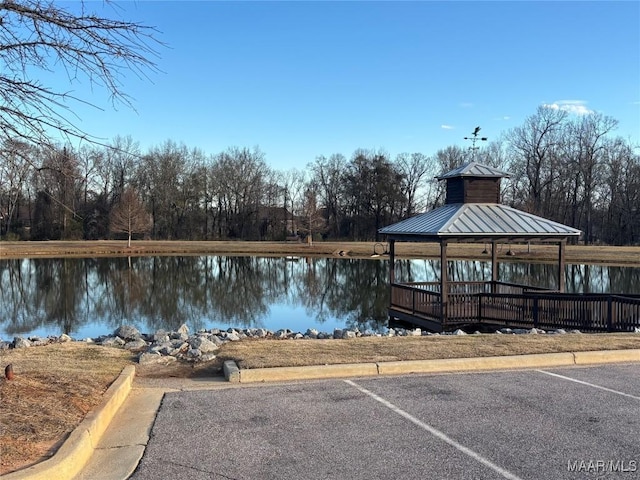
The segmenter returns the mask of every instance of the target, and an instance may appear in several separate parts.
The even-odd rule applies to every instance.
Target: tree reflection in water
[[[193,329],[217,327],[248,327],[285,328],[301,331],[311,328],[330,331],[337,327],[378,330],[385,325],[387,318],[389,265],[387,260],[319,258],[293,259],[261,257],[163,256],[84,259],[24,259],[0,261],[0,336],[6,338],[14,335],[92,332],[92,336],[106,333],[124,323],[133,324],[147,333],[161,328],[172,331],[185,322]],[[587,292],[640,293],[640,268],[570,265],[567,269],[567,292]],[[500,263],[500,280],[555,288],[555,265]],[[439,275],[439,260],[397,260],[395,277],[400,281],[436,281]],[[489,281],[491,274],[487,262],[453,261],[448,264],[450,279]]]

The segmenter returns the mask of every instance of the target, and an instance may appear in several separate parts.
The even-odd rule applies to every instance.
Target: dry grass
[[[409,360],[424,360],[446,358],[458,358],[580,351],[627,349],[640,349],[640,335],[633,334],[497,335],[399,337],[365,337],[347,340],[249,340],[225,344],[219,352],[220,359],[234,359],[240,367],[245,369],[273,367]]]
[[[47,257],[74,257],[157,255],[197,255],[201,254],[220,255],[256,255],[339,256],[370,258],[376,250],[379,254],[385,245],[372,242],[316,242],[311,246],[301,243],[283,242],[205,241],[135,241],[129,249],[124,241],[49,241],[47,242],[0,242],[0,258]],[[566,253],[567,263],[602,263],[614,265],[640,265],[640,247],[582,246],[568,245]],[[557,262],[557,245],[532,245],[530,252],[527,245],[511,245],[512,256],[506,256],[508,248],[502,248],[499,254],[499,259],[507,261]],[[396,252],[399,257],[408,258],[439,258],[439,245],[431,243],[396,243]],[[487,259],[489,255],[483,254],[484,244],[451,244],[448,248],[448,256],[452,259]]]
[[[126,365],[132,362],[131,353],[121,350],[74,343],[60,344],[2,351],[0,365],[3,371],[6,365],[12,364],[15,376],[13,380],[0,379],[0,399],[1,403],[0,424],[0,475],[51,456],[52,452],[82,420],[88,412],[96,407],[102,400],[102,395]]]

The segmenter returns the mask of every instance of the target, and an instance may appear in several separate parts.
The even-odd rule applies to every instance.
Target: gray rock
[[[255,330],[254,335],[255,336],[259,338],[263,338],[267,337],[269,332],[265,329],[263,328],[259,328]]]
[[[635,327],[634,329],[634,333],[640,333],[640,327]]]
[[[533,328],[528,331],[529,334],[536,334],[543,333],[543,332],[535,328]]]
[[[4,341],[0,341],[0,350],[7,350],[11,348],[12,343],[10,342]]]
[[[305,333],[308,337],[313,339],[318,337],[319,332],[315,329],[308,329]]]
[[[182,332],[172,332],[170,335],[170,339],[173,340],[178,340],[182,342],[187,341],[189,337],[190,336],[186,333]]]
[[[177,344],[172,342],[174,349],[174,350],[169,354],[173,356],[177,356],[181,354],[185,354],[191,347],[188,342],[181,342],[183,343]]]
[[[352,339],[357,337],[357,335],[355,331],[349,330],[344,330],[342,335],[342,339]]]
[[[416,329],[409,330],[407,333],[408,336],[421,336],[422,334],[422,332],[420,328],[414,328]]]
[[[142,365],[155,364],[161,364],[159,363],[165,364],[170,363],[176,361],[175,357],[170,357],[163,356],[157,353],[142,352],[138,357],[138,363]]]
[[[453,335],[467,335],[467,333],[460,329],[456,329],[452,334]]]
[[[236,333],[234,332],[230,332],[232,333],[227,333],[226,338],[227,340],[232,341],[238,341],[240,340],[240,336]]]
[[[168,332],[162,329],[161,329],[159,330],[158,330],[154,333],[152,338],[153,342],[160,343],[164,343],[169,341],[170,339]]]
[[[305,337],[304,335],[300,333],[295,333],[297,334],[294,334],[292,338],[295,339],[301,339]]]
[[[216,359],[216,355],[213,353],[204,353],[199,357],[199,361],[202,362],[208,362],[212,361]]]
[[[159,344],[155,344],[148,348],[147,353],[154,353],[164,355],[172,355],[179,350],[174,347],[170,342],[164,342]]]
[[[216,344],[204,337],[200,336],[194,338],[189,342],[192,348],[200,350],[201,353],[209,353],[217,351],[220,348]]]
[[[130,341],[125,343],[124,348],[132,351],[144,349],[148,346],[146,341],[140,338],[140,339]]]
[[[193,359],[198,358],[202,356],[202,353],[200,349],[196,348],[190,348],[187,352],[187,357]]]
[[[183,324],[178,328],[177,333],[182,334],[186,334],[188,337],[189,331],[189,329],[187,325],[185,324]]]
[[[121,347],[125,345],[125,341],[121,338],[116,336],[117,337],[107,337],[101,340],[100,344],[103,346]]]
[[[557,329],[552,332],[555,334],[565,334],[567,333],[565,329]]]
[[[573,334],[579,334],[583,333],[581,331],[576,329],[573,329],[568,332],[568,333]]]
[[[59,343],[63,343],[70,342],[73,340],[69,335],[65,334],[62,334],[55,340]]]
[[[284,339],[288,338],[289,333],[287,329],[280,329],[274,333],[274,337],[278,339]]]
[[[141,338],[141,335],[137,328],[129,325],[123,325],[114,331],[113,335],[121,338],[125,340],[136,340]]]
[[[22,338],[24,337],[15,337],[13,341],[13,348],[26,348],[31,347],[31,342],[27,339]]]
[[[335,330],[334,328],[333,337],[335,339],[339,339],[343,338],[343,333],[345,332],[341,329],[337,328]]]

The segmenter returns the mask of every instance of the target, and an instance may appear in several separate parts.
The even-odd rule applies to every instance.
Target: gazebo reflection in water
[[[389,317],[391,322],[399,322],[439,332],[462,327],[483,328],[508,327],[556,329],[560,328],[579,329],[583,331],[631,331],[640,326],[640,295],[586,294],[564,294],[565,278],[565,248],[569,238],[579,238],[581,231],[553,221],[500,204],[500,183],[509,173],[475,162],[471,162],[438,177],[439,181],[446,181],[446,198],[443,206],[390,225],[379,230],[389,240],[390,268],[390,294]],[[557,244],[557,289],[501,282],[498,273],[498,244],[518,242]],[[395,244],[399,242],[437,242],[440,246],[440,280],[435,282],[404,283],[395,277]],[[491,246],[491,282],[462,282],[448,280],[447,245],[462,242],[484,243]]]

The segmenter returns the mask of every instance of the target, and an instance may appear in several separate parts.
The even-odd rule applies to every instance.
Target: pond
[[[202,328],[259,327],[275,330],[283,328],[304,332],[309,328],[330,332],[335,328],[384,329],[387,321],[389,261],[385,260],[330,258],[290,258],[214,256],[160,256],[154,257],[31,259],[0,260],[0,338],[7,340],[17,335],[58,335],[64,332],[76,338],[95,337],[109,333],[122,324],[134,325],[143,332],[153,332],[158,329],[173,330],[185,323],[194,331]],[[640,293],[640,268],[604,266],[567,265],[567,292],[622,293]],[[502,281],[554,287],[555,265],[539,264],[500,263],[500,277]],[[406,281],[434,281],[438,278],[439,260],[397,260],[396,278]],[[457,280],[490,280],[490,264],[479,261],[453,261],[448,263],[450,278]]]

